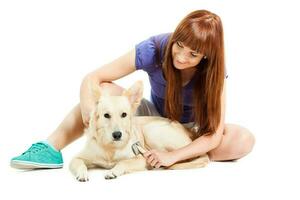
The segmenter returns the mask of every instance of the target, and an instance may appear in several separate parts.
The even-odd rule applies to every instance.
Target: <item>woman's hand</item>
[[[175,154],[172,152],[164,152],[153,149],[153,150],[148,151],[143,154],[148,164],[149,164],[153,167],[158,168],[162,166],[163,166],[167,167],[172,165],[176,162],[177,162]]]
[[[89,125],[90,117],[91,113],[95,107],[96,105],[96,99],[97,101],[99,97],[98,92],[99,94],[99,88],[96,86],[98,81],[93,79],[95,78],[88,74],[83,80],[81,84],[80,91],[80,105],[82,120],[85,127],[88,127]],[[96,94],[97,92],[97,96]]]
[[[85,106],[81,105],[80,108],[81,106],[81,113],[84,126],[87,127],[89,126],[90,116],[90,114],[92,110],[90,107],[91,106]]]

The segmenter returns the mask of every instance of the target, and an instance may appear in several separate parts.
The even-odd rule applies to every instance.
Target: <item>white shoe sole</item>
[[[26,161],[21,161],[13,160],[12,162],[11,160],[10,166],[17,169],[47,169],[47,168],[52,169],[62,168],[63,167],[63,163],[61,164],[44,164],[32,162]]]

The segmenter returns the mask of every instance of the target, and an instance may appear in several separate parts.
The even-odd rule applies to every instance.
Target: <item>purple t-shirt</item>
[[[155,36],[150,37],[149,39],[145,40],[140,43],[136,45],[136,54],[135,65],[137,70],[141,69],[147,72],[150,81],[151,89],[151,101],[155,106],[160,115],[166,117],[164,113],[164,101],[165,95],[166,81],[163,75],[162,69],[157,62],[157,58],[158,54],[157,46],[158,44],[161,50],[161,55],[159,55],[159,58],[163,58],[163,50],[167,43],[171,34],[172,33],[166,33]],[[183,113],[179,122],[184,123],[193,122],[192,110],[193,108],[192,95],[193,91],[194,76],[187,85],[182,88],[183,102]]]

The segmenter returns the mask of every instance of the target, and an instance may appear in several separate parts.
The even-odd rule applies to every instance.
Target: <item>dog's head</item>
[[[112,96],[99,89],[94,90],[95,97],[98,99],[95,110],[91,114],[90,123],[89,123],[91,131],[93,135],[99,143],[107,147],[114,148],[120,148],[124,147],[127,143],[132,134],[132,119],[135,114],[136,110],[139,105],[143,95],[143,86],[142,81],[138,81],[132,85],[129,89],[123,91],[123,94],[120,96]]]

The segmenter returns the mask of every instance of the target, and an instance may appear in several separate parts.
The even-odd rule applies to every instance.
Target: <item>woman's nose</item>
[[[183,54],[179,54],[177,57],[178,62],[183,63],[185,63],[187,60],[185,55]]]

